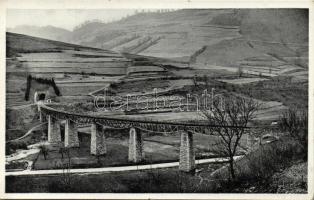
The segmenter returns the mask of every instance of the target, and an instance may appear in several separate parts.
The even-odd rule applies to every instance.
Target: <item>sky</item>
[[[47,10],[23,9],[8,9],[7,12],[7,21],[6,28],[13,28],[19,25],[45,26],[49,25],[64,28],[72,31],[74,27],[88,20],[100,20],[104,22],[116,21],[128,15],[131,15],[135,13],[135,9],[97,9],[99,10],[94,9],[82,10],[84,9],[68,10],[70,9],[58,10],[51,9]]]

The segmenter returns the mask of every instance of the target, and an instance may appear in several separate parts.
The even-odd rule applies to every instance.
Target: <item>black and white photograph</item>
[[[197,8],[101,8],[97,9],[67,8],[16,9],[12,8],[6,9],[5,22],[5,84],[4,142],[5,150],[4,193],[12,195],[16,193],[44,193],[48,194],[61,193],[73,194],[102,193],[145,194],[149,193],[194,194],[309,194],[309,163],[313,156],[308,152],[309,142],[309,90],[309,8]]]

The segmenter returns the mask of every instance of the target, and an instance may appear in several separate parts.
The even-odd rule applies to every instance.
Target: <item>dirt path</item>
[[[37,130],[38,128],[48,123],[46,122],[42,123],[41,123],[37,125],[32,128],[24,135],[18,138],[17,138],[6,142],[10,142],[17,141],[23,139],[33,133],[33,131]]]
[[[173,162],[169,163],[154,164],[146,165],[136,165],[132,166],[112,167],[96,168],[74,169],[70,169],[69,173],[78,174],[89,174],[106,173],[110,172],[129,171],[144,170],[166,168],[175,167],[179,166],[179,162]],[[65,170],[61,169],[56,169],[52,170],[37,170],[33,171],[29,170],[20,171],[12,172],[6,172],[5,175],[8,176],[14,176],[35,175],[46,175],[59,174],[63,174]],[[198,164],[226,162],[228,161],[228,158],[213,158],[209,159],[204,159],[196,160],[195,163]],[[234,159],[238,159],[243,156],[235,156]]]

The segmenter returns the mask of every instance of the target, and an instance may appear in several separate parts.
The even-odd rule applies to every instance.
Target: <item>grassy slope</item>
[[[240,25],[239,31],[243,37],[243,41],[226,40],[214,45],[208,46],[206,50],[202,55],[198,57],[198,61],[202,63],[206,62],[210,64],[214,64],[228,66],[232,66],[236,61],[240,61],[251,56],[261,57],[264,54],[268,54],[276,56],[280,60],[284,59],[281,57],[290,56],[306,55],[306,49],[302,46],[308,44],[308,23],[307,14],[301,10],[241,10],[233,13],[223,14],[217,16],[210,22],[219,25]],[[301,66],[307,66],[307,63],[302,61]],[[294,64],[294,62],[285,61],[289,64]]]
[[[307,24],[308,20],[307,12],[303,10],[281,9],[257,10],[181,10],[164,13],[141,13],[113,23],[105,24],[97,22],[88,24],[73,31],[73,41],[91,46],[109,46],[114,48],[113,43],[119,44],[117,49],[123,50],[124,45],[132,53],[161,57],[171,57],[173,58],[186,57],[186,59],[206,44],[207,48],[199,57],[204,63],[213,64],[217,63],[229,66],[235,61],[239,61],[252,55],[261,57],[265,54],[275,54],[281,56],[307,55],[307,49],[303,47],[299,47],[291,46],[290,42],[299,45],[308,44],[308,28]],[[141,52],[131,50],[143,45],[152,44]],[[253,47],[248,46],[247,40],[259,40],[263,42],[262,44],[252,42]],[[244,41],[234,41],[233,38],[243,37]],[[264,43],[265,41],[270,42],[277,42],[282,44],[274,44]],[[153,40],[160,37],[161,39],[154,43]],[[147,40],[147,36],[152,38],[148,43]],[[302,61],[302,65],[306,65],[306,61]],[[125,42],[125,38],[132,38]]]
[[[241,25],[241,33],[245,36],[251,39],[257,39],[267,41],[276,41],[284,43],[298,43],[300,44],[308,42],[308,14],[305,10],[299,9],[280,9],[268,10],[250,10],[243,19]]]
[[[66,41],[67,38],[70,37],[71,31],[65,29],[52,26],[43,26],[43,27],[24,25],[20,25],[22,26],[17,26],[13,28],[8,28],[7,30],[8,32],[25,34],[28,35],[36,37],[44,38],[54,40],[62,41]]]
[[[10,57],[17,54],[17,53],[46,52],[58,52],[62,50],[85,50],[102,51],[99,49],[93,48],[80,46],[80,45],[71,44],[62,42],[50,40],[19,34],[7,32],[6,35],[6,39],[7,57]]]
[[[236,62],[247,58],[261,56],[261,53],[259,52],[255,49],[249,46],[245,41],[241,40],[226,40],[214,45],[208,46],[204,52],[199,56],[197,58],[197,62],[200,63],[204,63],[216,65],[228,66],[232,66],[236,65]]]
[[[88,46],[109,47],[120,50],[127,48],[129,53],[139,53],[146,55],[161,57],[174,57],[189,56],[202,47],[202,43],[208,39],[202,36],[205,35],[208,29],[199,27],[210,18],[220,13],[231,12],[227,11],[217,10],[209,12],[206,10],[180,10],[178,11],[163,13],[141,13],[127,18],[117,22],[108,24],[96,23],[91,23],[74,30],[73,35],[73,42],[88,45]],[[132,38],[126,42],[123,42],[126,38]],[[114,43],[118,44],[116,47],[111,45]],[[191,24],[196,27],[191,29]],[[144,46],[146,48],[140,48]]]

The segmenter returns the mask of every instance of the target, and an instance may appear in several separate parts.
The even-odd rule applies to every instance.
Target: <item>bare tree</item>
[[[71,175],[70,171],[71,167],[71,159],[70,148],[66,148],[66,146],[63,151],[66,156],[66,158],[61,157],[62,163],[62,169],[63,171],[61,179],[62,183],[65,187],[64,189],[67,191],[69,191],[71,188],[72,187],[71,183]]]
[[[220,127],[214,128],[214,132],[219,136],[220,150],[220,154],[229,158],[229,172],[232,179],[235,179],[234,158],[237,152],[239,146],[240,140],[245,132],[247,128],[248,123],[255,118],[256,111],[260,108],[260,103],[250,98],[237,97],[233,96],[226,96],[224,101],[213,101],[212,110],[203,112],[210,124],[214,124]]]
[[[66,153],[66,151],[64,147],[60,147],[58,152],[61,154],[61,159],[65,158],[64,157],[64,153]]]

